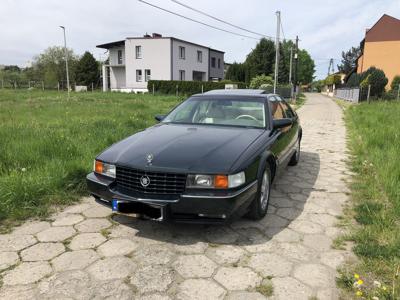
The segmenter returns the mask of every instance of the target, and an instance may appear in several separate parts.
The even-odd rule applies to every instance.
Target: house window
[[[216,59],[217,58],[213,57],[211,59],[211,67],[215,68],[216,66]]]
[[[150,80],[151,80],[151,70],[150,69],[146,69],[145,72],[145,80],[146,82]]]
[[[122,64],[122,50],[118,50],[118,55],[117,53],[118,57],[118,64]]]
[[[136,69],[136,80],[137,82],[141,82],[142,80],[142,70],[138,69],[137,71]]]
[[[136,59],[141,59],[142,57],[142,48],[141,46],[137,46],[136,45],[135,50]]]
[[[219,57],[218,59],[218,69],[222,68],[221,67],[221,61]]]
[[[184,70],[180,70],[179,73],[179,79],[180,81],[184,81],[185,79],[185,71]]]
[[[202,51],[197,51],[197,61],[201,63],[202,63]]]
[[[179,46],[179,58],[181,59],[185,59],[185,47],[181,46]]]

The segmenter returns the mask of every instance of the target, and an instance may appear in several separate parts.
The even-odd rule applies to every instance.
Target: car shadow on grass
[[[122,226],[126,226],[132,229],[136,232],[135,237],[139,243],[141,239],[148,241],[163,242],[179,246],[196,247],[201,247],[202,244],[221,245],[240,245],[242,246],[264,244],[271,240],[283,230],[284,230],[302,214],[305,205],[310,196],[311,191],[321,191],[315,187],[316,182],[320,169],[320,159],[318,154],[313,152],[306,152],[302,151],[300,161],[298,165],[293,167],[287,167],[279,177],[275,179],[272,187],[268,213],[264,218],[258,221],[249,220],[244,217],[223,225],[179,224],[181,223],[163,223],[139,219],[132,215],[125,215],[117,214],[112,217],[113,221]]]

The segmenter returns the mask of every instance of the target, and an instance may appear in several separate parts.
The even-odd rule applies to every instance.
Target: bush
[[[391,89],[394,90],[398,90],[400,85],[400,75],[396,75],[393,79],[391,83]]]
[[[362,82],[366,79],[368,80],[368,84],[372,85],[371,86],[370,95],[378,97],[382,96],[382,95],[385,90],[385,86],[387,85],[388,81],[383,71],[374,67],[370,67],[367,71],[363,72],[360,77],[360,82]]]
[[[260,88],[261,85],[273,85],[274,83],[274,81],[271,76],[266,76],[264,73],[263,75],[259,75],[252,78],[250,82],[250,88],[256,89]]]
[[[155,92],[163,94],[176,94],[177,88],[178,86],[178,91],[179,95],[185,94],[190,95],[200,93],[202,92],[202,85],[204,92],[211,90],[218,89],[225,89],[225,84],[237,84],[239,88],[246,88],[245,83],[241,82],[222,81],[218,82],[202,81],[186,81],[164,80],[150,80],[148,83],[148,90],[152,92],[153,84]]]
[[[383,93],[381,97],[384,100],[396,100],[397,98],[397,90],[391,89],[393,90],[388,91]]]

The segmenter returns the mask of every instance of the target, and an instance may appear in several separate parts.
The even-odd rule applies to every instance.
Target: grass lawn
[[[86,193],[85,175],[92,169],[94,157],[112,143],[143,129],[155,123],[154,114],[167,112],[184,98],[180,97],[126,94],[120,93],[72,93],[69,101],[66,94],[56,92],[0,90],[0,225],[4,225],[33,216],[45,217],[50,206],[70,203]]]
[[[366,299],[372,299],[375,295],[381,299],[400,299],[400,280],[399,276],[400,260],[400,103],[379,101],[369,104],[365,103],[345,107],[345,115],[349,136],[349,146],[353,156],[351,166],[356,175],[352,185],[352,207],[348,211],[348,218],[353,221],[351,232],[347,238],[355,242],[354,252],[360,259],[359,263],[344,271],[339,281],[340,285],[354,292],[354,273],[358,273],[364,282],[360,289]]]

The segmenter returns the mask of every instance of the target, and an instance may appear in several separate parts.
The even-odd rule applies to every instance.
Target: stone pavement
[[[270,299],[308,299],[313,296],[319,299],[336,299],[338,295],[335,286],[335,269],[351,255],[347,252],[331,249],[331,242],[340,231],[335,225],[348,191],[344,180],[349,174],[345,166],[345,131],[340,108],[328,98],[309,93],[307,102],[299,111],[303,128],[301,161],[297,167],[288,167],[287,172],[275,182],[271,195],[269,213],[263,220],[256,222],[243,219],[226,226],[173,225],[140,220],[131,216],[113,215],[109,209],[97,204],[90,198],[85,198],[81,203],[69,207],[45,221],[29,221],[9,234],[0,235],[0,299],[179,299],[266,299],[262,293],[268,285],[273,285],[273,293]]]

